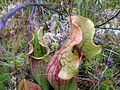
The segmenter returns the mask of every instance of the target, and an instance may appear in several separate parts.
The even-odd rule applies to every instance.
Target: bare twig
[[[12,29],[15,28],[23,28],[21,27],[25,28],[23,27],[29,27],[29,26],[33,27],[35,25],[24,25],[22,26],[17,26],[11,27],[13,26],[9,27],[3,27],[6,28]],[[40,24],[40,26],[43,26],[45,24]]]
[[[111,27],[107,28],[97,28],[100,29],[107,29],[116,30],[120,30],[120,28],[114,28]]]
[[[35,11],[36,6],[33,6],[32,9],[30,16],[29,17],[31,22],[33,19],[33,15]]]
[[[26,43],[26,49],[25,53],[28,53],[29,44],[27,43],[29,42],[31,38],[30,37],[31,34],[30,29],[31,29],[29,25],[27,28],[28,30]]]
[[[99,79],[101,80],[103,78],[104,74],[108,68],[109,62],[108,62],[104,70],[101,74],[100,78]],[[97,82],[97,83],[93,85],[93,88],[92,86],[90,90],[95,90],[98,85],[100,82],[101,81]],[[113,47],[112,50],[111,49],[110,53],[108,57],[108,61],[110,61],[110,57],[112,53]]]
[[[0,59],[3,59],[1,60],[6,59],[8,60],[9,59],[15,59],[15,57],[0,57]]]
[[[94,82],[94,85],[88,90],[95,90],[97,86],[100,82],[99,80],[96,84]],[[104,70],[101,74],[100,78],[98,79],[101,80],[103,78],[104,74],[108,68],[108,66],[106,66]]]
[[[14,65],[10,64],[0,61],[0,64],[5,65],[10,67],[14,67],[12,66]]]
[[[8,19],[9,18],[16,12],[22,9],[23,8],[30,6],[41,6],[50,10],[52,10],[60,14],[61,15],[65,15],[65,14],[58,11],[57,9],[49,7],[46,5],[39,3],[25,3],[27,4],[23,4],[19,6],[5,14],[0,22],[0,30],[1,32],[4,26],[5,28],[5,24]]]
[[[17,57],[15,56],[10,52],[6,50],[0,45],[0,51],[2,51],[12,55],[13,57]]]
[[[96,25],[95,28],[99,28],[99,27],[104,25],[119,15],[120,11],[120,10],[115,14],[116,15],[112,17],[103,23],[99,25]]]

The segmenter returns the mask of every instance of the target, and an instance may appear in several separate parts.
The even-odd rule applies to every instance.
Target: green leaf
[[[43,90],[49,90],[50,85],[47,79],[45,74],[46,68],[46,63],[42,60],[40,60],[32,59],[30,64],[31,68],[32,75],[33,75],[35,79],[42,89]]]
[[[33,36],[32,40],[29,42],[30,46],[29,48],[29,52],[26,54],[28,55],[35,59],[42,59],[47,60],[45,59],[43,58],[48,57],[49,52],[50,50],[46,44],[43,39],[43,28],[41,27],[37,32],[36,30],[34,34],[32,34]],[[45,61],[47,62],[49,61]]]
[[[25,79],[24,79],[19,83],[18,88],[18,90],[43,90],[39,87],[40,86],[32,82]]]
[[[0,81],[0,90],[6,90],[6,88]]]
[[[82,33],[82,38],[83,38],[81,43],[78,45],[77,46],[83,51],[84,55],[86,58],[87,59],[91,61],[93,57],[100,53],[102,49],[103,48],[99,45],[95,45],[93,42],[93,38],[95,31],[94,25],[92,21],[90,19],[82,17],[83,16],[76,15],[74,16],[72,16],[71,19],[71,23],[75,24],[76,25],[80,26]]]
[[[113,69],[107,69],[105,73],[103,74],[106,76],[110,76],[108,77],[112,76],[113,72]]]
[[[32,34],[33,36],[32,40],[28,43],[30,44],[29,52],[26,54],[32,57],[30,59],[31,63],[30,61],[31,71],[33,76],[37,82],[41,87],[43,90],[49,90],[49,85],[50,85],[45,75],[46,69],[46,65],[48,61],[49,61],[51,56],[49,54],[50,49],[48,47],[44,41],[43,38],[43,28],[39,28],[41,29],[37,31],[34,31],[36,32]]]
[[[4,74],[0,74],[0,82],[4,82],[9,79],[10,79],[12,75],[10,74],[6,74],[8,73]]]

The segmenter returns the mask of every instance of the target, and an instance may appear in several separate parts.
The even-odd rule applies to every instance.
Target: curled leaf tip
[[[92,60],[93,57],[100,53],[102,49],[101,45],[95,45],[93,41],[94,33],[95,35],[95,30],[93,22],[89,19],[78,15],[74,15],[76,16],[72,16],[71,19],[71,23],[76,25],[80,25],[81,30],[82,34],[82,38],[83,38],[81,43],[80,43],[77,45],[84,53],[85,58],[89,60]]]

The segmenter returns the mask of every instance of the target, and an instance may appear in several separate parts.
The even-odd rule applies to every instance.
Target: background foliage
[[[35,11],[33,15],[32,13],[33,7],[31,6],[28,7],[23,9],[18,12],[17,12],[10,18],[8,20],[6,24],[6,28],[4,28],[3,32],[0,36],[0,90],[13,89],[15,89],[18,84],[18,83],[22,78],[26,78],[34,82],[36,81],[32,79],[31,71],[30,73],[29,68],[29,66],[27,60],[28,60],[26,56],[25,55],[28,51],[28,42],[31,38],[30,32],[32,32],[32,30],[39,28],[30,23],[30,20],[36,21],[39,25],[43,26],[45,31],[48,31],[53,33],[54,34],[58,33],[60,31],[53,31],[55,32],[51,31],[54,30],[56,25],[63,28],[69,28],[68,24],[65,24],[66,22],[65,18],[70,16],[71,15],[80,15],[89,18],[94,22],[95,26],[100,25],[104,22],[108,20],[112,17],[116,15],[116,13],[120,11],[120,7],[119,6],[120,4],[119,0],[62,0],[64,1],[58,0],[0,0],[0,19],[7,12],[8,12],[17,6],[18,6],[24,3],[34,2],[38,3],[42,3],[50,7],[52,7],[58,10],[63,13],[63,15],[58,17],[59,18],[51,17],[57,13],[42,7],[37,6],[35,7],[34,5]],[[120,86],[120,66],[119,68],[120,62],[120,25],[119,21],[120,19],[120,15],[117,15],[117,16],[108,22],[103,25],[99,27],[96,27],[96,32],[94,40],[95,43],[98,44],[102,45],[103,49],[101,55],[97,55],[91,63],[85,60],[84,59],[81,65],[80,64],[78,79],[78,85],[79,89],[88,90],[116,90],[114,89],[119,90]],[[54,22],[58,23],[56,24],[51,24],[53,25],[50,24]],[[65,39],[65,35],[69,32],[65,32],[64,37]],[[55,18],[55,21],[50,19]],[[50,39],[50,37],[47,38]]]

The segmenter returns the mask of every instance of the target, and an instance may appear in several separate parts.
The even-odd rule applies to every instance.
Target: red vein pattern
[[[61,49],[54,54],[50,62],[48,63],[46,71],[46,74],[54,74],[50,76],[47,76],[48,79],[51,84],[55,89],[55,87],[58,88],[62,86],[62,85],[66,83],[66,80],[69,80],[75,76],[76,76],[77,70],[79,66],[82,56],[82,52],[78,52],[80,55],[80,57],[75,55],[76,54],[72,53],[72,50],[75,45],[79,44],[82,40],[82,33],[80,28],[81,27],[74,24],[71,24],[71,29],[70,34],[67,40],[63,45]]]

